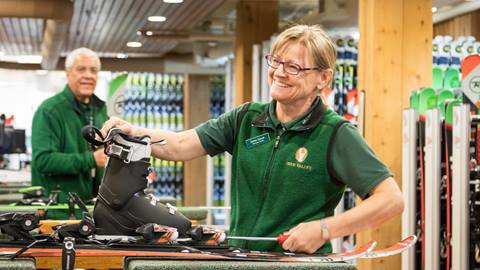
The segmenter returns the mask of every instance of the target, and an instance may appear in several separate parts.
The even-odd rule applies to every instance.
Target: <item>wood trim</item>
[[[209,111],[210,107],[209,80],[209,76],[205,75],[185,75],[184,94],[184,113],[185,129],[190,129],[195,127],[210,118]],[[190,161],[185,161],[184,172],[184,205],[189,206],[201,206],[206,205],[206,181],[207,157],[204,156]]]
[[[456,17],[439,23],[435,24],[433,28],[434,36],[439,35],[449,35],[456,39],[461,36],[474,36],[478,41],[480,38],[480,10],[470,12]]]
[[[367,141],[379,157],[393,172],[396,180],[400,187],[402,179],[401,170],[402,130],[402,109],[408,107],[409,97],[411,90],[421,87],[431,85],[432,53],[431,45],[433,29],[432,30],[431,0],[410,1],[406,0],[367,0],[359,2],[359,29],[360,33],[358,81],[360,90],[365,90],[366,95],[365,114],[365,137]],[[359,233],[356,238],[359,245],[375,239],[378,243],[378,248],[385,247],[401,239],[401,228],[400,215],[390,220],[378,228]],[[373,260],[358,260],[358,269],[401,269],[401,258],[399,254],[391,257]]]

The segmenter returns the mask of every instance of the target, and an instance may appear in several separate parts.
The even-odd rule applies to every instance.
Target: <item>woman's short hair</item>
[[[284,47],[284,45],[290,42],[299,42],[306,47],[313,57],[313,61],[316,66],[322,69],[330,69],[334,70],[336,59],[336,47],[331,39],[319,25],[295,25],[285,30],[277,37],[272,46],[271,50],[271,54],[274,54]]]

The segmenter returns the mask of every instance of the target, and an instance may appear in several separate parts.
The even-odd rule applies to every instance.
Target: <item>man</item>
[[[61,191],[59,198],[60,203],[65,203],[69,192],[76,192],[82,200],[87,201],[95,197],[102,177],[106,159],[103,149],[92,149],[83,138],[81,132],[82,127],[86,125],[93,125],[98,126],[107,120],[106,108],[105,103],[98,98],[94,93],[101,64],[99,58],[95,52],[86,48],[78,48],[70,53],[67,57],[65,63],[67,79],[67,84],[63,91],[44,101],[39,107],[35,113],[32,124],[32,185],[41,185],[50,193],[54,190]],[[67,214],[55,215],[55,218],[66,218]]]

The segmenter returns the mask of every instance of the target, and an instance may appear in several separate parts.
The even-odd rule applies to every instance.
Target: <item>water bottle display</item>
[[[210,117],[215,118],[225,112],[225,76],[212,76],[210,79]],[[224,154],[220,154],[213,157],[213,180],[214,187],[213,198],[215,206],[223,206],[225,202],[225,186],[224,165],[224,161],[225,157]]]
[[[124,95],[123,114],[123,118],[133,124],[143,127],[176,131],[183,130],[184,126],[183,121],[183,87],[184,79],[183,75],[171,74],[147,73],[130,73],[127,78]],[[149,180],[149,186],[154,192],[155,196],[164,196],[173,197],[180,203],[183,198],[183,170],[184,166],[183,162],[178,162],[162,160],[152,158],[151,164],[153,168]]]

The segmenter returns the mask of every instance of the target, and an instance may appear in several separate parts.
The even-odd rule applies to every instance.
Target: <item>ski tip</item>
[[[377,258],[391,256],[399,254],[413,246],[414,246],[417,241],[417,236],[415,235],[410,235],[402,240],[390,246],[383,249],[372,251],[368,253],[367,253],[363,256],[360,258]]]

